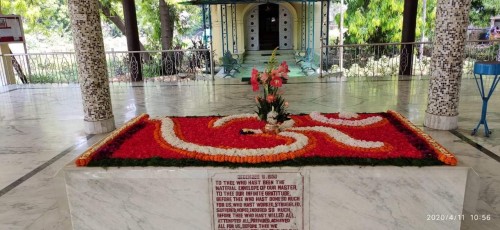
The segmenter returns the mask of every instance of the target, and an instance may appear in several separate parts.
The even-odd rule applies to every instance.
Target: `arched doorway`
[[[278,4],[268,3],[255,6],[250,10],[245,19],[246,29],[246,50],[271,50],[278,47],[282,50],[291,49],[293,48],[292,40],[292,18],[288,9]]]
[[[259,42],[261,50],[271,50],[279,46],[279,6],[276,4],[269,3],[267,4],[258,5],[259,9]]]

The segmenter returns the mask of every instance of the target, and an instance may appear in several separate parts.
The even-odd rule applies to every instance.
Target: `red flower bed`
[[[221,162],[223,166],[253,165],[266,164],[270,166],[279,165],[282,161],[286,165],[299,165],[322,164],[322,160],[328,164],[353,164],[432,165],[440,164],[457,165],[455,157],[396,112],[391,111],[387,113],[375,113],[359,114],[359,117],[343,120],[360,120],[376,116],[381,117],[381,121],[362,126],[353,126],[330,124],[315,120],[309,115],[292,115],[291,117],[295,123],[293,127],[298,129],[289,129],[284,132],[305,136],[304,144],[291,151],[282,151],[290,146],[298,145],[298,139],[294,136],[259,133],[247,135],[240,134],[241,129],[260,129],[266,124],[254,118],[236,119],[226,122],[221,126],[215,127],[214,122],[221,117],[177,117],[169,118],[173,125],[172,133],[181,141],[169,137],[162,120],[151,119],[146,115],[136,118],[82,155],[75,163],[80,166],[91,165],[110,166],[115,165],[126,166],[128,161],[131,165],[177,165],[181,166],[198,165],[216,165]],[[300,127],[326,127],[346,135],[362,144],[360,146],[354,146],[344,139],[340,138],[333,138],[327,133],[311,129],[301,130]],[[257,149],[257,153],[263,149],[275,148],[280,145],[285,147],[268,154],[238,155],[240,150]],[[380,146],[367,147],[363,145],[365,143],[384,143]],[[338,114],[322,114],[327,118],[338,118]],[[229,155],[223,150],[233,150]],[[209,148],[216,149],[211,151],[205,150]]]

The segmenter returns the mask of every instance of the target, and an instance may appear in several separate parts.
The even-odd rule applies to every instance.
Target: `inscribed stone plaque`
[[[303,215],[304,209],[304,185],[303,176],[299,173],[275,172],[268,173],[217,173],[211,178],[212,194],[213,222],[213,229],[219,230],[238,229],[244,229],[248,230],[252,229],[267,230],[273,229],[286,230],[302,230],[304,225]]]

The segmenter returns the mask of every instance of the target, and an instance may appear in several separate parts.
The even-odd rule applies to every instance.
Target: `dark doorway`
[[[263,4],[259,6],[259,41],[261,50],[272,50],[279,46],[279,4],[266,3],[268,4]]]

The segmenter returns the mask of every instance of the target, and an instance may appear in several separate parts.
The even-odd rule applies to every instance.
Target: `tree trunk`
[[[173,49],[173,43],[174,21],[174,17],[173,6],[166,3],[165,0],[159,0],[161,39],[162,50],[166,50]],[[172,75],[178,73],[178,65],[182,57],[179,52],[162,52],[162,75]]]
[[[100,8],[104,16],[114,24],[122,33],[122,34],[126,36],[125,27],[125,25],[122,19],[113,11],[108,7],[110,6],[103,5],[99,0],[98,2],[99,8]],[[142,53],[143,57],[145,61],[147,61],[151,60],[150,54],[148,53]],[[141,42],[140,45],[139,43],[141,52],[146,50],[143,44]]]
[[[173,38],[174,24],[174,15],[172,11],[172,6],[167,4],[164,0],[159,0],[160,19],[161,35],[161,39],[162,49],[165,50],[172,49]]]
[[[403,43],[408,43],[415,42],[416,32],[416,26],[418,7],[418,1],[409,0],[405,0],[404,2],[403,21],[401,41]],[[413,44],[403,44],[400,49],[400,53],[399,76],[411,76],[413,71]]]

